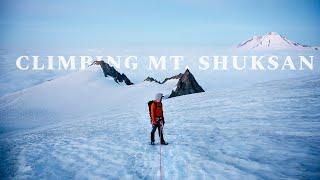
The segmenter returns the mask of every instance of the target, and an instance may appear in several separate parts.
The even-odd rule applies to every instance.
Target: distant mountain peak
[[[254,36],[251,38],[238,45],[237,48],[241,49],[252,50],[318,50],[318,48],[313,47],[306,45],[301,45],[301,44],[288,39],[284,36],[281,35],[276,32],[270,32],[262,36]]]
[[[111,76],[112,77],[113,77],[115,82],[118,83],[124,82],[127,85],[133,85],[133,84],[124,73],[120,73],[113,67],[103,61],[95,61],[90,65],[100,65],[100,66],[102,69],[105,77]]]
[[[176,89],[172,91],[170,95],[169,94],[169,98],[178,96],[190,94],[204,92],[204,91],[200,85],[198,83],[191,72],[190,73],[189,69],[186,69],[186,70],[181,76],[178,81]]]

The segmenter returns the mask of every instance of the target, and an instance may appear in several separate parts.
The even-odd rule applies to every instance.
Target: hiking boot
[[[155,143],[153,142],[151,142],[151,145],[155,145]]]
[[[164,141],[160,143],[162,144],[160,145],[168,145],[168,143]]]

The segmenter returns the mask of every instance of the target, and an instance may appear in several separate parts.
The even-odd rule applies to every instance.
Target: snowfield
[[[95,68],[81,73],[75,73],[8,95],[1,97],[0,110],[1,121],[0,128],[0,155],[1,177],[5,179],[107,179],[160,179],[159,162],[160,145],[149,146],[151,128],[148,111],[147,101],[153,98],[154,94],[160,91],[168,94],[177,83],[172,80],[164,85],[148,82],[143,82],[132,86],[118,85],[111,79],[104,78],[100,69]],[[164,132],[168,146],[162,146],[162,162],[164,179],[320,179],[320,76],[308,76],[252,85],[246,88],[234,88],[219,90],[167,99],[163,101],[166,122]],[[156,142],[160,141],[156,136]]]

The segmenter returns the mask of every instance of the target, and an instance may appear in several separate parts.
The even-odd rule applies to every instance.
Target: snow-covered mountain
[[[146,81],[129,86],[125,82],[118,83],[115,78],[110,75],[106,77],[100,66],[92,66],[85,70],[72,73],[62,77],[47,81],[41,84],[4,96],[0,98],[0,115],[2,118],[0,122],[0,134],[10,132],[19,129],[25,129],[37,127],[64,121],[67,119],[72,119],[76,116],[86,116],[93,113],[98,112],[104,109],[120,107],[124,103],[136,104],[138,99],[147,102],[153,99],[156,93],[161,92],[167,97],[176,86],[179,79],[172,79],[160,84],[152,82]]]
[[[254,36],[251,38],[238,45],[237,48],[248,50],[252,49],[261,50],[318,50],[318,48],[316,47],[312,47],[307,45],[303,45],[301,44],[288,39],[286,37],[279,34],[275,32],[270,32],[265,35],[261,36]]]

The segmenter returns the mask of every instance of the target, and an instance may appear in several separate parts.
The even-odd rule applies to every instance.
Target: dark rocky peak
[[[204,91],[200,85],[198,83],[192,74],[189,70],[188,68],[181,76],[178,81],[176,89],[172,91],[169,97],[169,98],[178,96],[190,94],[204,92]]]
[[[116,83],[120,83],[123,82],[127,85],[133,85],[133,84],[124,73],[120,73],[113,67],[103,61],[95,61],[89,66],[94,65],[100,65],[100,66],[102,69],[105,77],[109,77],[107,76],[113,77]]]
[[[162,83],[154,78],[148,76],[144,81],[155,82],[160,84]]]

